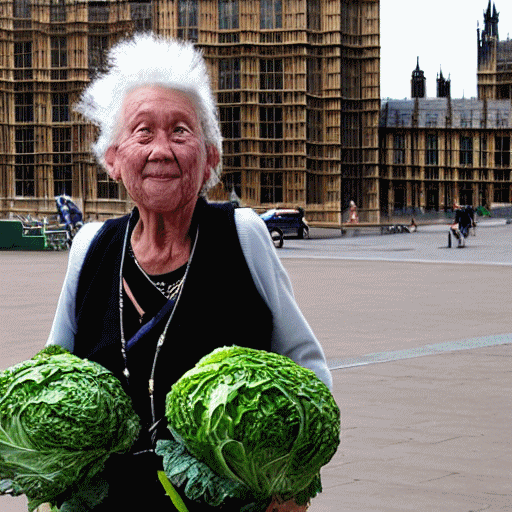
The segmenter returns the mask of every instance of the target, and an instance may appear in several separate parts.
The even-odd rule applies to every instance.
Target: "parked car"
[[[309,237],[309,227],[307,222],[304,217],[304,210],[301,208],[294,208],[290,209],[271,209],[259,215],[266,224],[277,248],[283,246],[282,239],[285,237],[293,237],[301,239]]]

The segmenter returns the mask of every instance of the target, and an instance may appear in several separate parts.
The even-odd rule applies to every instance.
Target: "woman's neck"
[[[131,236],[131,243],[134,254],[141,267],[150,275],[164,274],[175,270],[185,264],[189,259],[191,248],[191,241],[189,233],[191,222],[191,215],[186,215],[182,212],[177,214],[167,215],[139,210],[140,216]]]

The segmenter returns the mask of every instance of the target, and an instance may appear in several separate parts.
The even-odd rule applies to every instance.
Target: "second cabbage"
[[[312,371],[298,365],[288,358],[274,353],[234,346],[217,349],[202,359],[175,384],[167,396],[166,411],[169,427],[177,439],[181,440],[191,454],[208,465],[215,473],[244,484],[256,496],[278,496],[283,499],[300,498],[306,501],[310,496],[304,496],[318,477],[320,468],[332,458],[340,442],[340,412],[329,390]]]

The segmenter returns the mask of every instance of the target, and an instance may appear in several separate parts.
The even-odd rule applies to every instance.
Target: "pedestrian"
[[[463,207],[459,206],[455,213],[455,219],[451,226],[451,230],[454,235],[457,239],[466,238],[469,233],[469,229],[475,226],[474,217],[474,211],[471,206],[467,206]]]
[[[234,344],[277,352],[312,370],[330,387],[332,382],[321,347],[294,300],[290,282],[278,258],[264,223],[252,209],[209,203],[205,194],[219,179],[222,149],[219,122],[203,56],[191,44],[146,34],[118,43],[109,53],[109,70],[91,83],[82,96],[77,110],[99,127],[99,138],[92,149],[113,180],[122,182],[135,206],[129,215],[99,223],[85,224],[78,233],[71,248],[67,271],[48,343],[61,345],[81,357],[99,362],[120,379],[144,425],[141,436],[129,454],[112,456],[104,469],[110,492],[97,512],[119,509],[124,512],[167,511],[172,506],[156,477],[162,463],[154,453],[155,441],[169,436],[164,419],[165,396],[173,383],[202,357],[218,347]],[[291,501],[269,504],[268,510],[305,511]],[[207,511],[210,507],[188,501],[181,492],[189,511]],[[228,275],[237,283],[235,294],[231,282]]]
[[[350,200],[349,215],[349,223],[359,223],[359,219],[358,214],[357,207],[354,201]]]

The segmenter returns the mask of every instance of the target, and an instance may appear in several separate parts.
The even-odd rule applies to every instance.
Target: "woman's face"
[[[199,193],[210,175],[211,169],[218,164],[218,156],[215,150],[207,151],[202,131],[194,105],[187,95],[181,92],[160,87],[140,87],[128,94],[124,102],[121,113],[122,128],[117,143],[109,148],[105,158],[111,176],[116,180],[121,179],[131,197],[138,206],[154,212],[165,213],[175,212],[188,206],[194,207]]]

